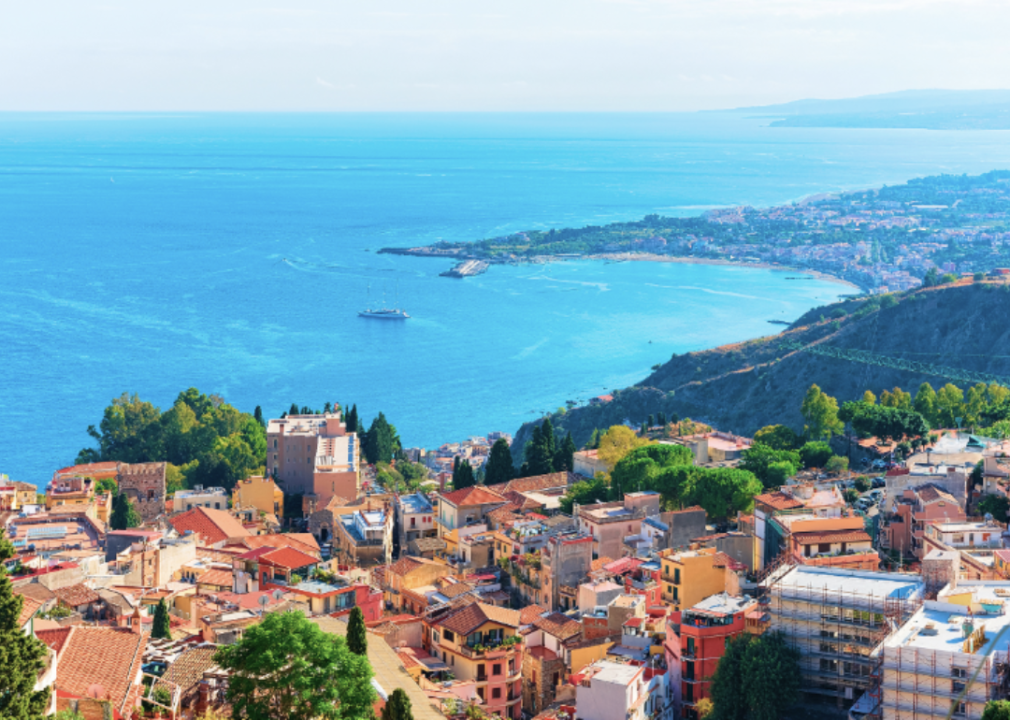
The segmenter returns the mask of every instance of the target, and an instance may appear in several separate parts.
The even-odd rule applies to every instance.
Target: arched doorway
[[[326,526],[322,526],[319,531],[319,541],[324,544],[329,542],[330,536],[328,528]]]

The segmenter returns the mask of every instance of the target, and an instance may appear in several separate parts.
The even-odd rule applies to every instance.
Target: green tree
[[[586,445],[586,449],[590,450],[594,449],[598,449],[600,440],[600,432],[598,428],[594,428],[589,440]]]
[[[865,476],[861,476],[855,478],[853,482],[854,487],[859,493],[863,493],[868,491],[871,487],[871,482]]]
[[[793,450],[797,448],[801,445],[801,439],[799,435],[789,427],[779,424],[762,427],[753,436],[754,441],[760,443],[777,450]]]
[[[363,444],[366,460],[371,464],[384,463],[389,464],[393,459],[396,448],[394,431],[386,419],[383,413],[379,412],[376,418],[372,421]]]
[[[118,490],[118,486],[116,480],[112,478],[101,478],[96,481],[95,490],[96,494],[116,493]]]
[[[655,444],[648,444],[632,450],[617,463],[611,473],[611,494],[613,499],[618,500],[623,499],[625,493],[652,489],[652,481],[663,469],[678,465],[692,465],[693,455],[687,447],[679,445]]]
[[[161,598],[157,604],[154,616],[152,631],[152,638],[157,639],[164,639],[171,640],[170,619],[167,605],[164,598]]]
[[[873,405],[877,403],[877,397],[869,390],[865,390],[862,399],[863,402]]]
[[[215,655],[215,662],[230,671],[227,697],[233,708],[232,717],[250,720],[333,720],[371,718],[375,692],[371,684],[372,670],[366,658],[350,651],[344,638],[325,633],[299,612],[268,613],[261,622],[247,628],[239,643],[221,648]]]
[[[608,429],[600,438],[598,452],[598,458],[612,468],[627,454],[636,448],[645,445],[648,441],[638,437],[631,429],[623,425],[615,425]]]
[[[777,450],[756,441],[752,446],[743,452],[741,461],[739,465],[740,469],[753,473],[762,483],[766,488],[777,487],[782,484],[781,473],[783,469],[780,465],[774,473],[769,469],[773,463],[789,463],[793,468],[791,475],[795,475],[796,471],[801,465],[799,452],[791,450]]]
[[[762,483],[750,472],[734,468],[694,468],[691,479],[691,486],[687,493],[687,503],[700,505],[709,517],[716,520],[724,520],[740,512],[748,512],[753,508],[754,497],[763,491]]]
[[[1002,523],[1006,523],[1008,518],[1008,510],[1010,510],[1010,501],[1005,495],[987,494],[981,498],[977,505],[977,511],[981,514],[991,514],[995,520]]]
[[[554,462],[555,472],[572,472],[574,469],[574,454],[577,448],[570,432],[569,432],[563,442],[558,447]]]
[[[367,656],[367,647],[368,641],[363,612],[357,605],[350,612],[347,631],[347,639],[348,649],[355,654],[362,656]]]
[[[856,489],[850,488],[846,488],[843,493],[843,497],[846,502],[850,505],[857,501],[859,497],[859,493]]]
[[[485,467],[485,484],[490,485],[505,483],[513,479],[515,475],[515,471],[511,455],[509,443],[503,438],[498,438],[492,446]]]
[[[804,468],[823,468],[831,457],[833,456],[833,452],[828,443],[821,441],[809,441],[802,446],[799,451],[800,457]]]
[[[0,526],[0,669],[0,718],[23,720],[41,718],[46,714],[50,693],[48,688],[38,691],[34,690],[39,674],[45,666],[46,646],[31,634],[24,633],[18,622],[23,606],[23,597],[14,593],[4,563],[14,557],[14,547],[6,538],[4,529]]]
[[[743,634],[727,643],[725,654],[718,664],[711,686],[711,697],[714,707],[709,717],[713,720],[777,720],[798,698],[800,683],[799,652],[787,644],[781,633],[773,632],[758,636]]]
[[[796,475],[798,468],[790,462],[785,460],[771,462],[767,468],[765,475],[765,481],[761,484],[767,483],[767,487],[772,488],[779,487],[786,484],[788,480]]]
[[[589,505],[598,501],[605,501],[609,496],[609,487],[600,473],[600,476],[591,480],[582,481],[575,483],[568,488],[565,494],[559,501],[560,510],[568,515],[572,514],[574,502],[580,505]]]
[[[928,382],[923,382],[918,389],[915,396],[913,404],[914,410],[922,415],[931,426],[936,426],[937,422],[937,397],[935,392]]]
[[[959,417],[963,423],[965,413],[964,398],[964,393],[959,387],[947,382],[936,394],[937,418],[941,427],[956,427]]]
[[[388,700],[382,711],[381,720],[413,720],[412,709],[412,705],[410,700],[405,691],[401,688],[396,688],[390,695]]]
[[[266,428],[266,421],[263,414],[261,406],[257,405],[254,410],[254,419],[264,428]]]
[[[453,488],[456,490],[461,489],[475,485],[476,481],[472,467],[467,459],[459,460],[458,455],[454,462],[454,469],[452,478]]]
[[[556,445],[552,425],[548,417],[542,423],[533,428],[531,439],[524,447],[525,476],[536,476],[555,472],[554,462],[556,451]]]
[[[301,414],[301,410],[296,403],[292,403],[288,411],[288,415],[297,415]]]
[[[142,519],[131,501],[125,493],[119,493],[114,500],[109,525],[114,530],[123,530],[138,527],[142,524]]]
[[[161,456],[159,424],[159,409],[135,395],[124,393],[106,408],[98,429],[89,425],[88,432],[98,443],[98,449],[86,448],[79,453],[77,461],[83,463],[105,461],[118,461],[132,463],[150,461]]]
[[[831,474],[839,474],[847,472],[849,468],[849,461],[847,457],[834,455],[830,458],[824,467],[825,471]]]
[[[808,389],[801,406],[801,412],[806,422],[805,430],[809,439],[827,439],[843,431],[843,424],[838,417],[838,405],[836,399],[822,392],[815,383]]]
[[[923,279],[923,287],[932,287],[938,285],[940,282],[939,273],[936,267],[931,267],[926,273]]]
[[[981,720],[1010,720],[1010,701],[1006,700],[993,700],[987,702],[984,708]]]
[[[358,412],[356,404],[350,408],[344,420],[346,429],[349,432],[358,432],[359,425]]]

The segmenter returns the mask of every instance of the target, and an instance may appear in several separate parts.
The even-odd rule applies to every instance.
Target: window
[[[452,630],[444,629],[444,637],[446,641],[453,642],[455,641],[454,634]]]
[[[951,670],[951,676],[954,678],[958,678],[963,679],[967,677],[967,669],[963,668],[953,667]]]
[[[693,656],[695,653],[695,638],[689,637],[687,640],[687,651],[686,649],[687,654]]]
[[[492,666],[492,674],[495,675],[501,675],[502,673],[502,665],[499,663],[497,663]]]
[[[674,581],[673,579],[674,584],[680,584],[680,569],[675,567],[674,572]]]
[[[410,519],[410,527],[413,528],[416,526],[416,518],[412,517]]]
[[[831,545],[828,543],[819,543],[818,546],[818,553],[829,553],[831,550]]]
[[[433,630],[432,635],[432,639],[434,643],[438,643],[440,640],[440,635],[439,631],[435,630]],[[446,631],[448,635],[448,633],[450,631]]]
[[[496,687],[492,689],[492,696],[491,694],[492,699],[500,699],[501,697],[501,689],[497,687]]]

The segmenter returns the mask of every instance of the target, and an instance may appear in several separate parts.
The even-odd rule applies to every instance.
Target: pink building
[[[885,516],[885,525],[882,540],[886,548],[909,556],[914,555],[921,559],[924,554],[922,538],[925,525],[935,522],[960,522],[967,518],[962,506],[952,495],[938,485],[932,484],[925,484],[905,489],[903,495],[894,503],[893,511]]]
[[[356,432],[347,432],[339,411],[318,415],[295,415],[269,421],[267,432],[267,451],[266,474],[282,482],[286,494],[303,494],[303,510],[308,514],[322,508],[335,496],[351,501],[357,498],[360,487],[359,467],[360,445]]]

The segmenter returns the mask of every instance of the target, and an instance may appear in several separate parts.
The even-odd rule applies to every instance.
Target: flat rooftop
[[[780,589],[797,590],[806,590],[820,592],[873,596],[880,598],[890,597],[907,599],[921,593],[924,587],[921,577],[917,575],[906,575],[895,573],[828,568],[809,566],[794,566],[774,584]]]
[[[591,677],[595,681],[611,683],[623,686],[628,686],[643,669],[642,667],[628,664],[610,662],[603,660],[594,665]]]
[[[416,513],[433,512],[433,506],[426,496],[419,493],[409,495],[400,497],[400,503],[404,511],[408,513]]]
[[[731,615],[742,611],[755,602],[753,598],[736,596],[732,596],[724,592],[709,597],[701,601],[686,611],[689,612],[695,612],[712,613],[724,615]]]
[[[1010,627],[1010,615],[1005,614],[1004,600],[989,593],[982,592],[973,595],[982,603],[991,603],[992,614],[970,614],[968,606],[959,606],[940,601],[928,601],[895,633],[884,643],[884,647],[905,648],[923,650],[962,653],[965,640],[965,624],[969,622],[974,630],[984,626],[987,642],[975,654],[986,656],[996,652],[1005,653],[1010,649],[1010,633],[999,634]],[[1009,587],[1010,583],[1003,583]]]

